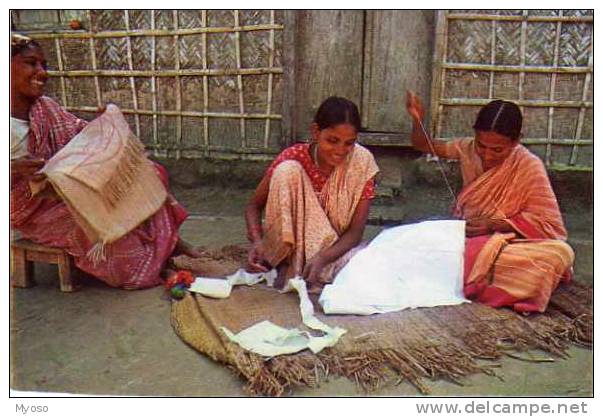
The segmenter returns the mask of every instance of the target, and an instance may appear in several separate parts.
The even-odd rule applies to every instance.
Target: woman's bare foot
[[[198,258],[207,255],[205,251],[197,248],[186,242],[180,238],[179,239],[174,250],[173,255],[186,255],[193,258]]]

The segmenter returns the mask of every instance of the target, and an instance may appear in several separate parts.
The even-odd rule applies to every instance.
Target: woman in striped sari
[[[494,307],[511,306],[518,312],[544,312],[551,295],[561,281],[569,281],[574,257],[573,249],[565,242],[567,235],[557,201],[542,161],[520,144],[522,115],[517,105],[509,101],[495,100],[481,108],[474,125],[475,137],[445,142],[428,138],[422,127],[424,109],[417,96],[408,92],[407,109],[413,120],[412,144],[416,149],[434,154],[441,158],[459,160],[463,181],[463,188],[457,197],[453,215],[466,221],[465,278],[464,291],[467,297]]]

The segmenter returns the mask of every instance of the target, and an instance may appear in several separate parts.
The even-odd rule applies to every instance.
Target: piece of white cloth
[[[334,346],[341,336],[346,333],[346,330],[338,327],[331,327],[322,322],[315,317],[312,303],[308,296],[306,285],[303,279],[297,277],[288,281],[282,293],[296,291],[300,299],[300,308],[303,324],[314,330],[319,330],[323,332],[323,336],[313,336],[310,332],[297,329],[287,329],[265,320],[255,324],[235,334],[225,327],[220,327],[228,338],[246,350],[256,353],[268,358],[280,355],[294,353],[307,348],[316,354],[326,347]],[[253,285],[265,281],[272,287],[277,274],[275,269],[265,273],[250,273],[241,269],[226,278],[219,278],[197,277],[188,290],[213,298],[227,298],[235,285]]]
[[[308,347],[308,334],[298,329],[287,329],[265,320],[243,330],[237,334],[233,334],[231,331],[224,327],[221,328],[230,340],[247,350],[261,355],[265,357],[273,357],[278,355],[295,353]]]
[[[323,348],[334,346],[342,335],[348,331],[339,327],[332,327],[322,322],[315,317],[313,304],[309,298],[306,286],[306,281],[298,276],[293,279],[290,279],[282,292],[296,291],[300,299],[300,310],[302,317],[302,322],[308,327],[314,330],[319,330],[324,332],[324,336],[315,337],[308,334],[308,348],[314,353],[319,353]]]
[[[351,314],[366,315],[396,311],[408,308],[427,307],[442,305],[453,305],[468,302],[463,295],[463,277],[465,234],[465,222],[457,220],[424,221],[423,222],[391,228],[383,231],[365,248],[358,252],[337,275],[331,285],[325,286],[319,300],[326,314]]]
[[[10,159],[12,160],[25,157],[29,155],[28,148],[29,121],[16,118],[10,116]]]
[[[28,156],[29,155],[28,148],[29,121],[16,118],[10,116],[10,159],[11,161]],[[11,228],[10,231],[10,241],[13,242],[20,239],[22,236],[20,232]]]
[[[263,281],[267,282],[268,286],[272,287],[277,273],[275,269],[264,273],[250,273],[240,268],[237,272],[225,278],[220,278],[198,277],[194,281],[189,288],[189,291],[196,292],[208,297],[217,298],[228,298],[232,290],[233,286],[240,285],[246,285],[251,286]]]

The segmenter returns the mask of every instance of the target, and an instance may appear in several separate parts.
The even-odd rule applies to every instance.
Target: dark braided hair
[[[36,41],[28,37],[19,34],[13,33],[11,36],[11,58],[17,55],[30,48],[40,48],[41,50],[41,45]]]
[[[355,127],[358,132],[361,130],[361,123],[359,111],[356,105],[351,101],[342,97],[332,96],[322,102],[317,111],[314,117],[314,121],[318,126],[320,130],[338,125],[344,123],[348,123]]]
[[[499,134],[507,137],[514,141],[520,138],[522,126],[522,115],[518,106],[513,102],[502,100],[494,100],[481,108],[477,116],[476,122],[473,126],[474,130],[485,131],[493,131]]]

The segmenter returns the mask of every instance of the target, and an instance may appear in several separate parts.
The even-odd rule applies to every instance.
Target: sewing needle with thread
[[[419,124],[426,139],[432,153],[436,157],[436,161],[443,177],[446,183],[448,189],[453,199],[453,205],[456,205],[456,198],[440,160],[435,151],[435,149],[431,139],[426,130],[421,120],[419,120]],[[497,204],[493,200],[493,204],[497,212],[502,213]]]
[[[418,120],[423,133],[429,146],[432,153],[436,159],[439,169],[443,177],[447,187],[451,195],[453,200],[454,205],[456,201],[456,196],[450,184],[439,157],[437,155],[433,144],[431,139],[426,130],[421,120]]]

